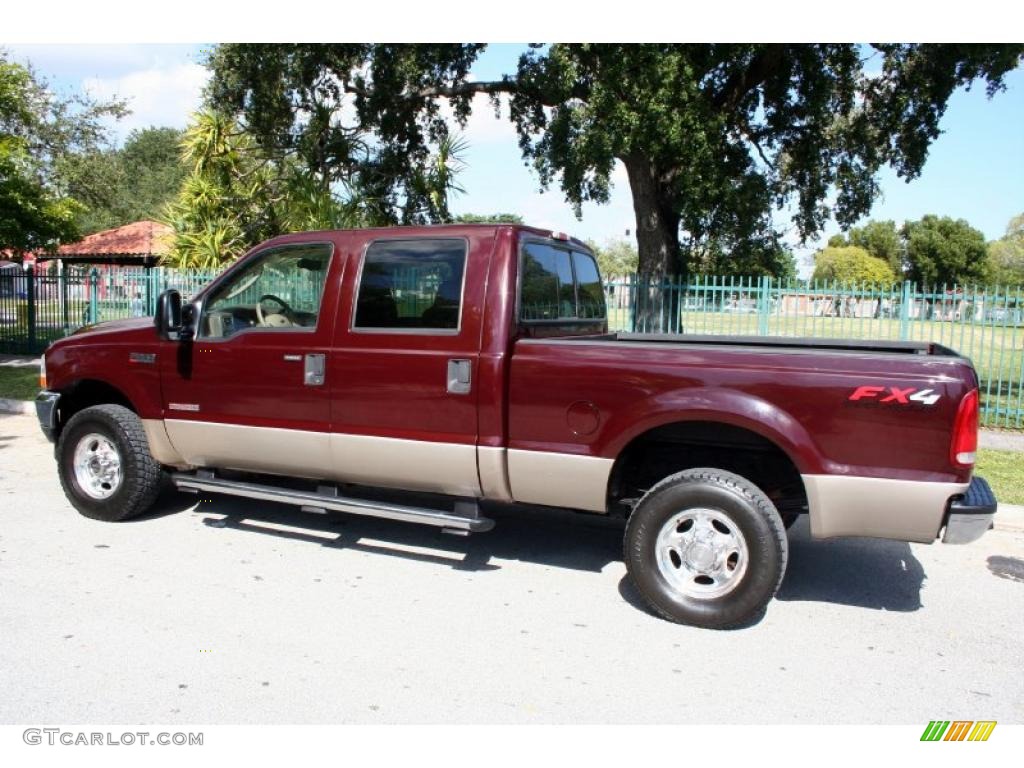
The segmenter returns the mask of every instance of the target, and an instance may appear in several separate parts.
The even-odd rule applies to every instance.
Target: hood
[[[89,335],[98,335],[136,330],[144,328],[154,328],[154,319],[150,317],[139,317],[106,321],[94,324],[83,326],[72,333],[71,337],[78,338]]]

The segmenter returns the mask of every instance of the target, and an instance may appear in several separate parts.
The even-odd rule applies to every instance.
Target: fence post
[[[639,275],[634,272],[630,277],[630,290],[628,303],[629,309],[629,328],[631,333],[636,333],[636,324],[637,314],[636,310],[639,297],[638,293]]]
[[[762,336],[767,336],[769,331],[770,298],[771,286],[772,280],[770,276],[762,276],[759,282],[758,321],[758,334]]]
[[[58,260],[58,272],[57,276],[60,293],[62,309],[63,335],[65,336],[69,335],[71,330],[70,323],[70,310],[69,305],[70,293],[68,283],[68,272],[63,260]]]
[[[899,336],[900,340],[905,340],[909,339],[910,333],[909,320],[910,322],[910,310],[912,298],[912,283],[909,281],[903,281],[902,298],[900,308],[900,327]]]
[[[89,324],[96,324],[99,320],[98,300],[99,284],[99,274],[97,269],[93,267],[90,272],[89,277]]]
[[[35,282],[35,269],[33,264],[26,271],[26,293],[27,305],[26,309],[27,327],[27,334],[28,354],[36,354],[37,333],[36,322],[37,324],[36,309]]]

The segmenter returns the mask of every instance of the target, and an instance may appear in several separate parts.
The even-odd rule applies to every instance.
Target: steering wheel
[[[255,307],[259,325],[273,327],[284,327],[293,325],[294,323],[290,317],[294,317],[294,311],[287,302],[273,294],[263,294],[257,301]],[[262,307],[262,302],[269,299],[276,302],[281,308],[281,312],[264,315]]]

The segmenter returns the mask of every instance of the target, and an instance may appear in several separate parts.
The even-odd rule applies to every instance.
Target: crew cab
[[[624,558],[631,579],[655,612],[668,619],[711,628],[746,623],[765,609],[782,581],[788,556],[786,526],[807,514],[812,537],[867,536],[922,542],[970,543],[990,528],[997,503],[984,480],[973,475],[979,410],[977,377],[970,361],[937,344],[806,339],[609,333],[605,297],[595,257],[580,240],[532,227],[490,224],[309,232],[274,238],[241,258],[186,304],[175,290],[160,295],[156,317],[101,323],[54,343],[46,353],[37,411],[45,434],[54,442],[59,476],[70,503],[86,516],[112,522],[140,515],[151,506],[166,478],[182,489],[278,501],[310,509],[377,516],[432,525],[456,534],[487,531],[497,505],[559,508],[624,518]]]

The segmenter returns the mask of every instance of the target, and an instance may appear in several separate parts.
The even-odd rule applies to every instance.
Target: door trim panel
[[[166,419],[166,432],[174,449],[186,463],[201,467],[230,469],[438,493],[476,498],[481,495],[474,445],[264,427],[192,420]]]

